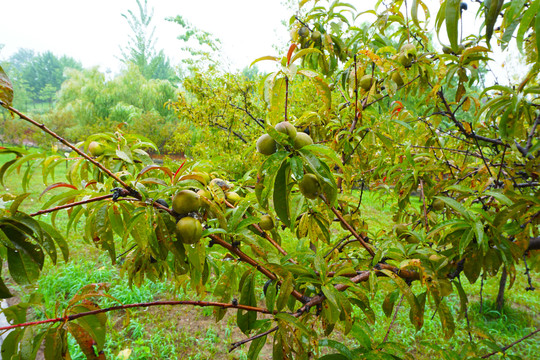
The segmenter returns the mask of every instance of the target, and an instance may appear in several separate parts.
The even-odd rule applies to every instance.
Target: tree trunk
[[[505,266],[501,275],[501,277],[499,287],[499,289],[496,302],[497,309],[499,312],[502,311],[504,304],[504,295],[507,278],[507,271]]]

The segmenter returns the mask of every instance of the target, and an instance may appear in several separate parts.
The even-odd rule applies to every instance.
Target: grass
[[[173,307],[165,306],[109,314],[107,339],[104,350],[109,359],[158,359],[179,358],[202,359],[247,359],[248,345],[232,353],[228,353],[229,344],[245,337],[236,327],[235,311],[230,311],[220,323],[214,323],[212,308]],[[169,299],[198,299],[197,295],[191,291],[176,290],[166,282],[146,282],[140,287],[129,287],[127,280],[119,275],[119,268],[112,265],[107,254],[83,242],[79,229],[69,237],[71,260],[65,264],[62,260],[55,267],[48,260],[36,287],[37,296],[41,305],[33,309],[37,318],[57,316],[82,286],[92,283],[109,283],[109,294],[123,304]],[[499,314],[493,304],[498,288],[497,277],[484,282],[483,293],[483,305],[480,312],[480,281],[474,284],[463,283],[466,292],[471,294],[468,310],[471,336],[478,343],[484,354],[490,352],[490,340],[500,346],[511,343],[540,326],[540,299],[535,292],[525,292],[526,278],[519,267],[514,286],[506,292],[506,305]],[[456,332],[453,338],[442,342],[443,335],[435,306],[427,305],[424,327],[417,333],[409,321],[408,307],[404,300],[388,340],[405,345],[417,359],[442,358],[453,351],[459,352],[469,341],[469,332],[466,321],[456,319]],[[362,217],[369,225],[369,232],[377,235],[392,225],[389,196],[365,191],[361,207]],[[42,200],[38,196],[45,187],[39,172],[30,180],[31,193],[20,209],[27,212],[37,211]],[[540,352],[540,343],[533,338],[510,349],[509,353],[528,359],[536,358]],[[370,336],[376,341],[383,339],[391,322],[379,306],[374,306],[377,321]],[[6,192],[17,193],[22,192],[16,172],[4,180]],[[70,337],[69,346],[73,359],[85,359],[74,339]],[[287,231],[282,243],[286,249],[295,250],[298,242]],[[357,340],[350,336],[346,337],[338,332],[332,336],[342,340],[350,347],[358,346]],[[381,289],[371,303],[380,305],[386,293],[384,281],[380,281]],[[271,337],[262,352],[261,359],[271,359]],[[456,311],[459,307],[459,300],[456,294],[448,297],[450,307]],[[67,216],[61,212],[56,219],[57,225],[61,228],[67,224]],[[23,288],[16,287],[21,301],[31,300]],[[60,182],[65,173],[65,168],[59,165],[55,180]],[[366,319],[359,310],[354,313],[359,325]],[[113,299],[102,300],[101,306],[117,305]],[[0,164],[10,159],[9,155],[0,155]],[[209,294],[204,300],[213,300]],[[540,278],[533,279],[537,285]],[[41,219],[51,219],[45,215]]]

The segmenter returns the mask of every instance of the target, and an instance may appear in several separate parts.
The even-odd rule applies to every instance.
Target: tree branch
[[[488,358],[500,352],[504,352],[510,348],[529,338],[533,336],[537,333],[540,332],[540,328],[539,328],[518,340],[512,343],[501,348],[501,349],[485,355],[480,358],[484,358],[482,359]]]
[[[277,311],[271,312],[267,309],[238,304],[200,301],[155,301],[157,302],[138,303],[121,305],[79,313],[57,318],[39,321],[22,323],[8,326],[0,327],[0,331],[9,330],[17,328],[49,323],[66,322],[74,320],[82,317],[119,310],[123,310],[132,308],[171,305],[188,305],[202,307],[209,307],[232,308],[249,311],[253,311],[265,314],[270,314],[277,313]]]
[[[1,105],[10,111],[18,115],[22,119],[41,129],[44,132],[50,135],[77,153],[102,171],[110,177],[116,181],[130,193],[134,197],[140,200],[142,198],[140,194],[99,162],[95,160],[91,157],[51,130],[44,125],[39,123],[0,100],[0,105]]]

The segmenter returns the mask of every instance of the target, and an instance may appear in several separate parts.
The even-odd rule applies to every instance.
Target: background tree
[[[156,52],[154,35],[155,27],[151,25],[153,14],[153,8],[149,10],[147,4],[147,0],[143,3],[139,0],[137,0],[138,12],[134,13],[132,10],[128,10],[127,14],[122,14],[128,23],[132,31],[128,44],[122,51],[122,61],[127,65],[132,64],[136,66],[146,79],[164,79],[174,81],[178,80],[176,74],[168,59],[162,50]]]

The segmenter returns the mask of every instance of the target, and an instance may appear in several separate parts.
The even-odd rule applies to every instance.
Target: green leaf
[[[310,337],[316,337],[316,332],[309,328],[304,324],[297,318],[289,314],[285,313],[279,313],[275,315],[275,318],[278,319],[285,321],[290,324],[291,324],[295,327],[301,331],[306,335]]]
[[[66,241],[62,235],[53,227],[49,224],[45,222],[39,221],[39,223],[44,232],[48,234],[54,240],[61,251],[65,262],[67,262],[69,257],[69,247]]]
[[[292,228],[295,223],[291,223],[290,214],[290,208],[289,199],[290,189],[289,183],[291,178],[290,175],[290,164],[287,158],[281,165],[275,177],[273,197],[274,208],[277,215],[280,219],[287,227]]]
[[[105,359],[103,353],[101,353],[102,357],[97,352],[102,350],[97,350],[96,343],[94,339],[88,331],[80,325],[74,322],[69,322],[67,326],[70,333],[76,340],[81,350],[88,360],[98,360]]]
[[[392,314],[394,307],[396,301],[399,295],[399,290],[397,289],[393,291],[388,293],[383,302],[382,307],[385,314],[388,319]]]
[[[447,205],[460,214],[465,218],[469,220],[471,220],[471,216],[464,206],[463,207],[460,203],[453,199],[448,197],[440,196],[435,196],[434,198],[442,200]]]
[[[470,228],[464,232],[460,240],[459,247],[460,256],[464,256],[463,255],[467,247],[474,237],[474,232],[472,228]]]
[[[466,259],[464,265],[464,273],[470,283],[473,284],[475,283],[479,276],[483,265],[483,259],[478,251],[470,254]]]
[[[13,97],[13,86],[9,78],[1,66],[0,67],[0,100],[6,104],[7,106],[11,106],[12,105]]]
[[[452,282],[458,291],[459,296],[460,300],[460,317],[464,317],[467,310],[468,303],[468,299],[467,295],[460,282],[455,280]]]
[[[458,52],[458,23],[460,16],[460,0],[447,0],[446,3],[445,18],[447,34],[450,42],[451,47],[454,52]]]
[[[21,285],[25,285],[30,284],[34,282],[39,278],[40,270],[43,264],[42,262],[40,263],[36,262],[32,257],[28,255],[24,252],[20,250],[14,250],[8,247],[7,252],[8,267],[11,275],[16,282]]]
[[[288,301],[290,295],[294,288],[293,285],[293,278],[292,276],[289,272],[283,281],[279,290],[279,293],[276,302],[276,309],[277,311],[281,311],[286,305]]]
[[[409,303],[411,310],[412,315],[411,320],[417,331],[420,330],[423,324],[423,312],[417,299],[408,284],[402,279],[397,275],[390,270],[382,269],[380,271],[393,280],[399,288],[401,292],[405,297]]]
[[[242,288],[241,289],[240,304],[244,305],[253,306],[257,306],[257,298],[255,294],[255,273],[249,273],[241,284]],[[257,313],[252,311],[241,310],[239,309],[237,313],[237,324],[240,330],[247,335],[251,329],[252,330],[255,323],[257,319]]]
[[[324,145],[320,144],[311,144],[313,145],[308,145],[302,148],[303,149],[311,152],[317,155],[323,156],[331,160],[333,164],[337,165],[338,166],[343,169],[343,164],[334,150]]]
[[[100,313],[98,314],[85,316],[75,320],[75,323],[84,329],[91,337],[95,342],[97,346],[97,352],[101,351],[105,343],[106,335],[106,327],[107,317],[105,313]],[[91,311],[97,310],[100,308],[92,302],[87,301],[75,306],[70,309],[70,314],[76,314]]]
[[[455,331],[455,324],[452,313],[451,313],[450,309],[447,304],[445,299],[443,298],[439,304],[438,309],[437,309],[445,337],[447,340],[452,337]]]
[[[259,358],[259,355],[267,340],[267,335],[254,339],[251,343],[248,351],[247,358],[255,360]],[[257,335],[265,332],[269,330],[270,328],[271,323],[267,322],[261,328],[258,332]]]
[[[278,57],[272,56],[264,56],[259,58],[258,58],[253,61],[249,66],[250,67],[257,63],[258,62],[266,60],[274,61],[279,62],[280,59]]]
[[[503,4],[505,0],[490,0],[485,2],[486,12],[486,17],[485,21],[486,29],[486,41],[490,47],[490,40],[492,36],[494,27],[498,17]]]
[[[353,359],[354,357],[350,349],[342,343],[339,342],[334,340],[328,339],[321,339],[319,342],[319,347],[328,347],[338,351],[341,357],[341,358],[348,359]],[[331,355],[335,356],[338,354],[333,354]],[[337,359],[341,359],[339,358],[334,358]]]
[[[295,54],[291,59],[289,63],[289,64],[293,64],[296,60],[310,53],[318,53],[322,54],[320,50],[316,48],[305,48],[307,49],[303,49],[295,53]]]

